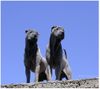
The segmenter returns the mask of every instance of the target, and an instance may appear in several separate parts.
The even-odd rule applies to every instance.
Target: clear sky
[[[51,27],[54,25],[56,25],[64,27],[65,31],[65,38],[62,42],[62,46],[67,50],[68,58],[72,72],[73,79],[78,79],[89,78],[98,77],[98,26],[98,1],[85,1],[80,1],[82,2],[77,1],[73,1],[69,2],[70,1],[58,2],[27,2],[4,2],[4,1],[0,4],[2,4],[1,9],[2,13],[1,14],[2,17],[1,22],[1,53],[2,51],[1,58],[1,83],[4,84],[17,83],[21,83],[26,82],[26,78],[24,68],[24,64],[23,62],[24,58],[25,38],[25,30],[29,28],[32,28],[37,30],[40,34],[38,42],[42,55],[45,56],[46,49],[46,45],[47,45],[49,40]],[[34,80],[34,75],[35,74],[31,73],[31,82],[35,81]],[[55,76],[54,71],[53,73],[52,80],[54,80]]]

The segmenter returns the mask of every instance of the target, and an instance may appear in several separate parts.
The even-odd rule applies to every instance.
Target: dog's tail
[[[66,59],[67,57],[67,53],[65,49],[63,49]]]

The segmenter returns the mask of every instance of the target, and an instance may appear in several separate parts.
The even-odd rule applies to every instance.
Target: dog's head
[[[64,29],[61,27],[57,26],[53,26],[51,29],[51,34],[55,37],[60,40],[63,40],[64,38]]]
[[[26,39],[27,41],[32,43],[36,43],[38,39],[38,35],[39,35],[37,31],[31,30],[30,29],[25,31],[26,35]]]

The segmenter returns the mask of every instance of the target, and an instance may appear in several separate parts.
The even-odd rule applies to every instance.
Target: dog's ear
[[[52,26],[51,29],[51,33],[53,29],[57,27],[58,26]]]
[[[25,30],[25,33],[29,32],[27,31],[29,30]]]
[[[40,34],[37,32],[36,33],[39,37]]]

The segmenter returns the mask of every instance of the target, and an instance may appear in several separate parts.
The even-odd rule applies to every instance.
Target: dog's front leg
[[[55,70],[56,78],[56,80],[60,80],[61,72],[61,66],[59,64]]]
[[[30,70],[27,66],[25,69],[25,71],[27,80],[25,81],[28,83],[30,83]]]
[[[40,65],[37,65],[35,71],[35,82],[38,82],[39,78],[39,77]]]

